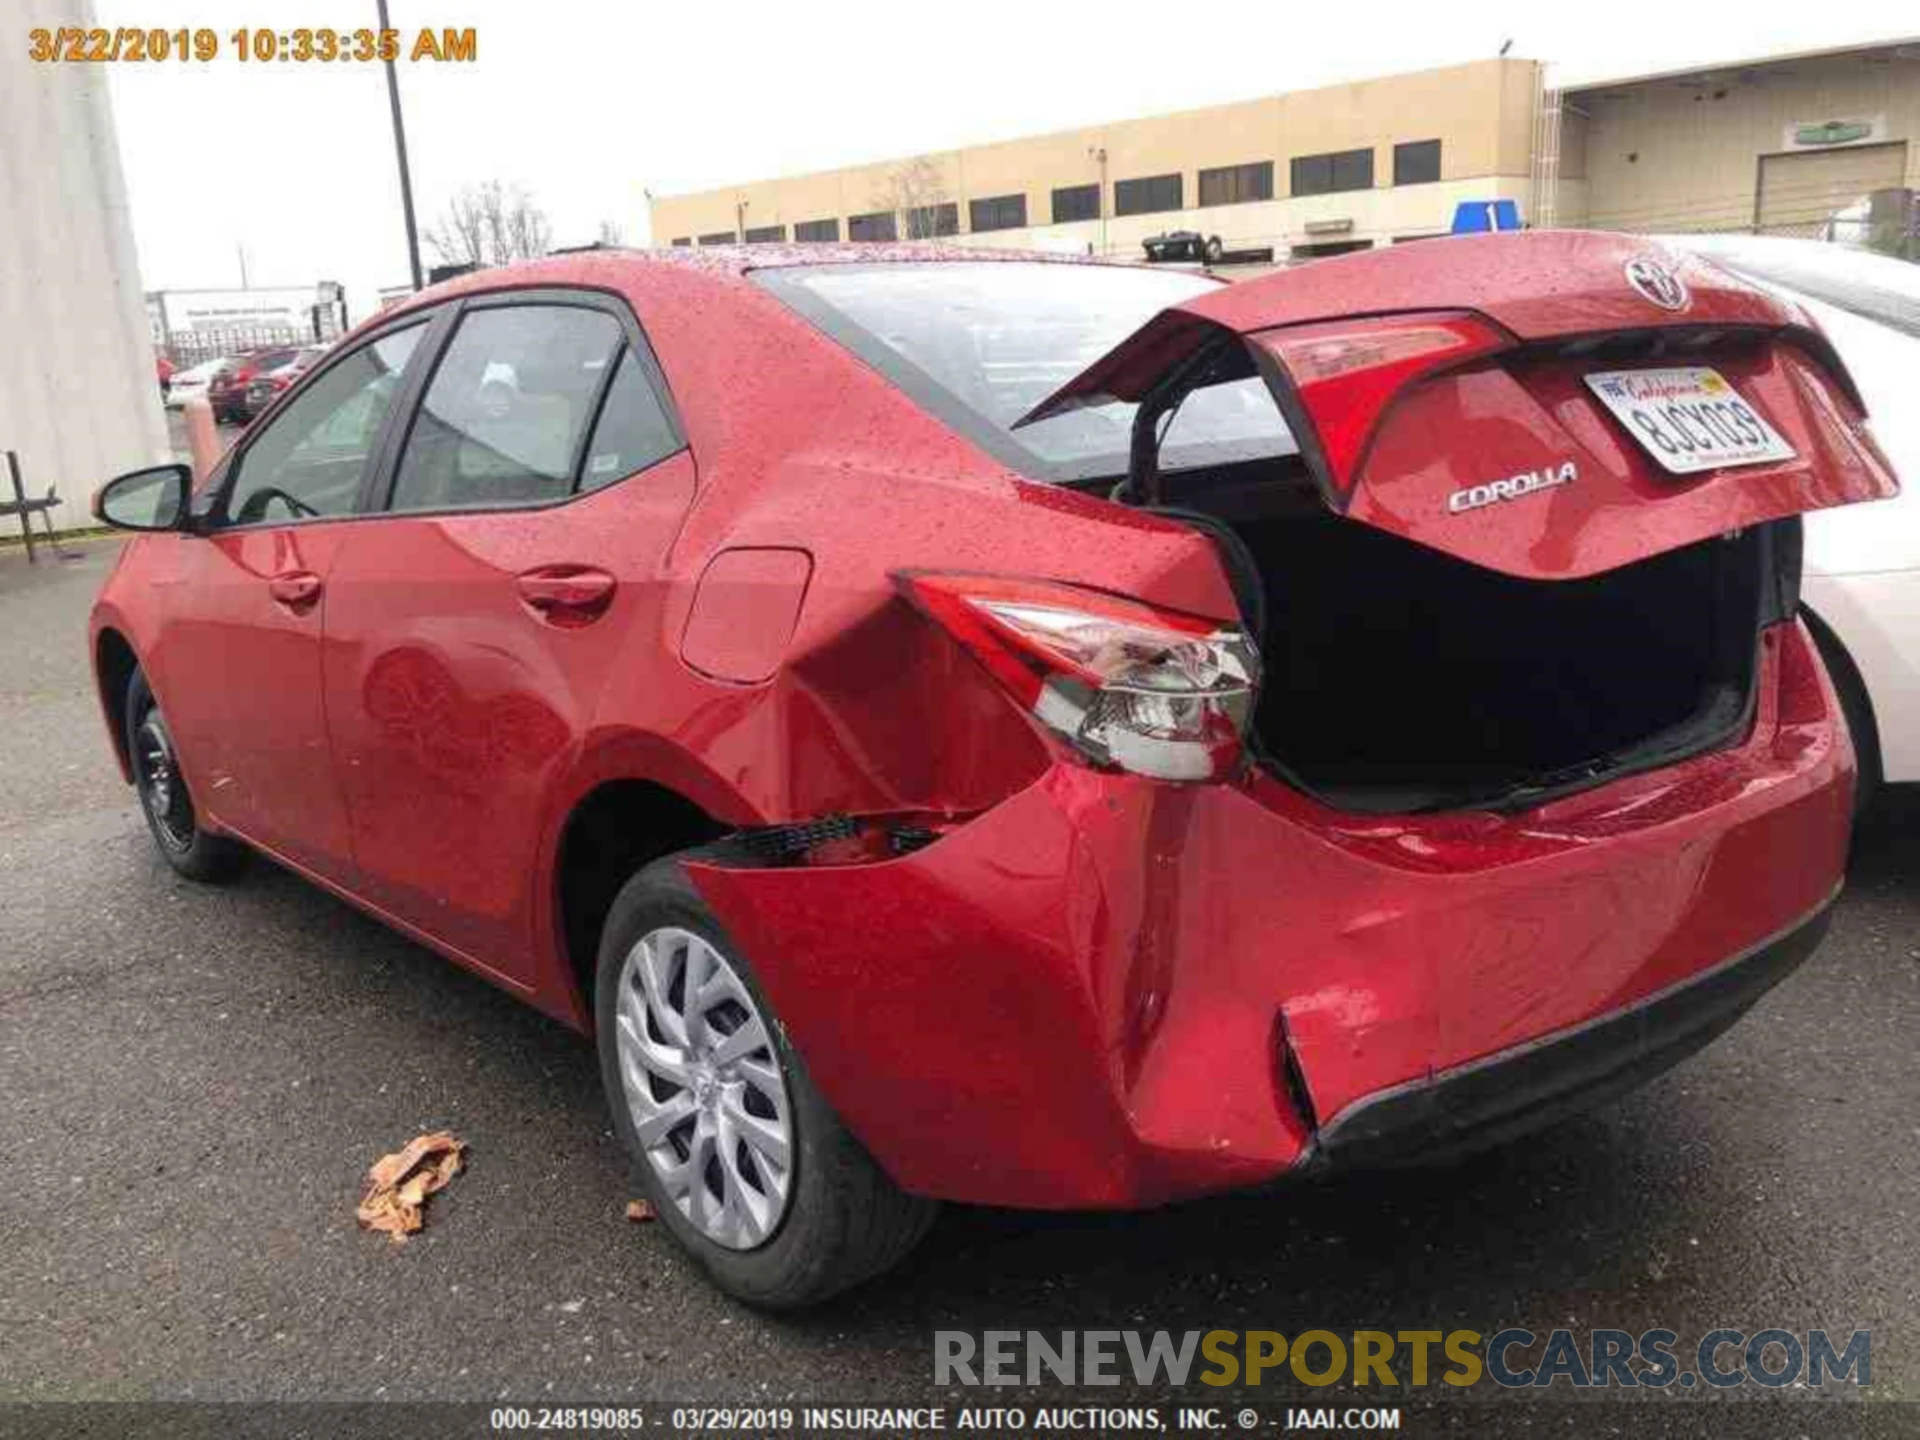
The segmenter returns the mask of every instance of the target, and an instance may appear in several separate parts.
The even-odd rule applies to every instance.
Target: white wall
[[[90,0],[0,0],[0,182],[0,450],[17,450],[30,495],[56,485],[63,503],[53,516],[58,527],[83,526],[91,493],[106,477],[170,458],[107,85],[109,66],[31,62],[26,37],[30,28],[92,27]],[[17,534],[17,521],[8,518],[0,527]]]

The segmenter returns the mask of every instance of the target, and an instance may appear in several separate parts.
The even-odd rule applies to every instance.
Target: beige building
[[[1139,257],[1143,239],[1181,229],[1219,237],[1227,250],[1266,250],[1278,261],[1447,232],[1458,201],[1526,197],[1541,68],[1529,60],[1487,61],[1309,91],[653,200],[650,219],[656,245],[750,241],[915,238],[957,234],[973,243]]]
[[[970,243],[1141,258],[1143,240],[1175,231],[1198,232],[1250,268],[1447,233],[1462,202],[1513,200],[1528,223],[1658,231],[1759,229],[1846,239],[1885,232],[1900,195],[1920,186],[1920,40],[1735,63],[1703,70],[1649,75],[1555,91],[1541,62],[1497,59],[1163,115],[652,200],[654,244],[962,238]]]
[[[1866,226],[1895,224],[1902,194],[1920,187],[1920,40],[1782,56],[1697,70],[1656,74],[1568,90],[1558,97],[1559,182],[1554,193],[1553,223],[1650,232],[1721,232],[1742,230],[1840,240],[1867,239]]]

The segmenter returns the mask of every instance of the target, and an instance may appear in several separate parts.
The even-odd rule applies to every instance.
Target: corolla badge
[[[1557,467],[1549,465],[1537,470],[1520,473],[1509,478],[1472,486],[1454,492],[1448,497],[1447,508],[1450,513],[1459,514],[1496,503],[1520,499],[1537,491],[1568,484],[1577,478],[1577,466],[1570,459]]]
[[[1678,311],[1687,307],[1690,298],[1686,285],[1672,269],[1658,258],[1642,255],[1625,262],[1624,273],[1629,283],[1643,298],[1664,309]]]

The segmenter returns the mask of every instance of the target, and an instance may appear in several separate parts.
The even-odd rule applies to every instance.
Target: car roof
[[[1103,263],[1085,255],[1017,249],[924,242],[839,242],[835,243],[768,243],[652,249],[623,249],[589,252],[642,265],[674,265],[744,276],[754,270],[828,265],[981,262],[1035,262],[1085,265]]]
[[[380,321],[461,295],[502,289],[559,286],[617,287],[624,278],[666,278],[678,273],[725,285],[747,285],[747,275],[758,270],[847,265],[974,263],[1040,263],[1103,267],[1116,262],[1076,254],[918,242],[844,242],[767,244],[632,249],[612,247],[572,251],[469,272],[424,289],[379,314]]]

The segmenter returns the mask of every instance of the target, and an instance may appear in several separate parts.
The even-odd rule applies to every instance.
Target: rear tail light
[[[1240,764],[1258,685],[1258,647],[1240,628],[1075,586],[1002,577],[919,572],[896,576],[906,596],[963,644],[1022,705],[1089,763],[1167,780],[1204,781],[1228,777]]]
[[[1316,324],[1260,333],[1251,340],[1280,364],[1313,429],[1332,489],[1339,498],[1350,494],[1367,446],[1386,408],[1399,393],[1422,378],[1506,348],[1511,342],[1505,331],[1467,312],[1432,312]]]

